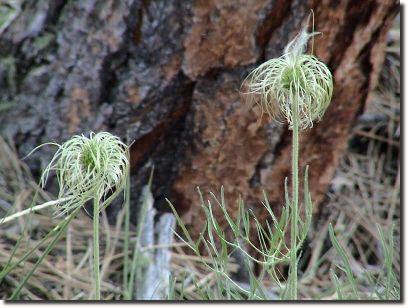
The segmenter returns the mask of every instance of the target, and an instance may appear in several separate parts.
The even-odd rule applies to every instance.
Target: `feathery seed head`
[[[128,148],[119,138],[106,132],[101,132],[96,134],[91,133],[89,138],[76,135],[62,145],[57,145],[58,149],[50,163],[46,168],[41,179],[42,186],[44,186],[50,171],[55,169],[60,189],[58,199],[69,199],[61,205],[62,212],[59,215],[66,213],[75,208],[94,198],[100,199],[105,198],[110,191],[120,192],[124,188],[129,171]],[[102,203],[100,209],[106,204]]]
[[[325,64],[312,55],[304,54],[309,39],[319,32],[308,33],[306,25],[302,30],[284,49],[284,55],[278,58],[269,60],[250,73],[243,84],[248,81],[247,85],[248,91],[245,93],[250,95],[250,99],[254,101],[267,111],[271,119],[277,122],[289,124],[289,129],[293,129],[293,109],[297,110],[296,118],[301,130],[313,126],[313,120],[321,120],[330,102],[332,96],[333,86],[332,76],[329,70]],[[293,104],[297,104],[297,108],[293,108]]]

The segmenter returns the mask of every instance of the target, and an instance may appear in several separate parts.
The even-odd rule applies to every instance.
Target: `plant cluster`
[[[311,230],[313,204],[308,185],[308,165],[305,171],[303,205],[299,197],[299,143],[302,130],[313,127],[313,122],[321,120],[330,103],[333,92],[332,76],[327,66],[311,54],[306,54],[308,41],[319,33],[307,31],[312,13],[300,33],[286,46],[281,57],[267,61],[251,72],[242,85],[251,102],[257,103],[273,120],[287,125],[292,132],[292,174],[290,187],[286,178],[284,188],[285,204],[279,218],[274,214],[265,193],[263,205],[271,218],[261,222],[252,211],[246,209],[243,200],[238,201],[238,215],[231,218],[225,203],[223,186],[219,197],[212,193],[212,201],[204,199],[198,188],[198,193],[206,220],[198,239],[193,239],[171,202],[167,200],[181,229],[181,234],[174,232],[182,245],[194,252],[194,262],[201,265],[200,272],[208,272],[208,281],[196,281],[186,269],[185,264],[191,263],[192,257],[186,257],[180,245],[167,243],[168,247],[173,247],[183,264],[166,283],[157,277],[157,271],[169,271],[165,265],[157,266],[157,262],[168,263],[169,255],[166,249],[154,243],[153,201],[150,192],[153,173],[143,193],[141,211],[136,232],[130,232],[129,197],[129,147],[110,133],[91,133],[89,137],[75,136],[63,144],[47,143],[58,148],[49,165],[45,168],[31,206],[13,213],[15,207],[10,206],[0,222],[2,226],[13,221],[29,217],[20,226],[21,235],[15,239],[15,247],[7,253],[5,263],[0,255],[0,282],[5,281],[14,285],[13,293],[6,299],[21,299],[23,291],[30,298],[36,298],[24,287],[37,271],[44,264],[66,279],[74,271],[68,267],[68,274],[63,273],[47,262],[46,258],[54,248],[63,249],[57,244],[64,236],[67,244],[67,260],[73,259],[70,228],[76,224],[75,218],[86,203],[93,202],[92,244],[84,254],[88,255],[93,279],[92,289],[88,290],[89,298],[102,300],[101,289],[116,294],[117,299],[146,299],[146,294],[140,294],[149,289],[148,297],[156,298],[161,283],[166,287],[160,289],[171,300],[183,298],[199,299],[256,300],[299,300],[299,278],[304,286],[310,277],[325,261],[313,255],[315,263],[300,276],[299,265],[302,246]],[[360,278],[355,276],[352,253],[335,234],[341,224],[326,223],[322,229],[328,236],[332,246],[331,253],[336,252],[337,259],[331,260],[330,275],[333,285],[327,292],[336,295],[336,299],[365,299],[368,292],[362,292],[358,284],[362,279],[370,290],[369,299],[399,299],[399,278],[396,274],[395,215],[399,190],[395,189],[388,202],[383,200],[370,212],[383,211],[384,203],[393,209],[386,221],[389,231],[387,237],[380,223],[365,228],[376,234],[382,253],[383,264],[377,272],[363,270]],[[105,209],[123,190],[125,194],[125,202],[113,237],[107,236],[106,260],[100,265],[100,215],[107,221]],[[41,238],[30,244],[28,239],[32,220],[36,213],[54,205],[54,218],[57,223]],[[103,283],[103,276],[118,258],[122,260],[118,268],[122,269],[122,287],[120,291]],[[55,171],[60,190],[57,199],[49,202],[41,188],[45,187],[50,173]],[[235,280],[230,273],[242,269],[248,277],[248,284]],[[214,218],[214,207],[219,207],[227,224],[226,229]],[[287,278],[279,270],[278,264],[290,264]],[[150,275],[148,279],[158,279],[157,287],[143,284],[147,280],[144,275]],[[23,271],[25,276],[19,281],[13,279],[12,272]],[[120,237],[123,242],[122,250],[118,257],[115,249]],[[254,244],[251,235],[253,225],[258,236],[258,243]],[[196,295],[191,296],[190,288],[186,286],[189,279]],[[171,219],[162,222],[168,229],[172,228]],[[82,268],[87,261],[83,259],[78,262],[77,269]],[[254,263],[261,269],[259,275],[254,275]],[[266,280],[272,280],[274,287],[265,288]],[[305,210],[305,218],[301,218],[299,212],[302,205]],[[258,259],[248,252],[248,247],[258,254]],[[214,287],[202,287],[211,279]],[[359,216],[363,222],[365,216],[358,212],[354,216]],[[71,293],[68,287],[63,291],[68,297]],[[109,233],[110,228],[106,222],[104,232]],[[35,205],[38,200],[45,200],[41,205]],[[36,252],[38,257],[34,262],[32,257]],[[77,279],[68,284],[80,284]],[[20,167],[16,168],[18,174],[23,173]],[[21,254],[23,246],[28,248]],[[287,235],[291,238],[288,244]]]

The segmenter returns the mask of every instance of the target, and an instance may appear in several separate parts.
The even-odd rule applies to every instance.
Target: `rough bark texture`
[[[252,208],[261,220],[266,215],[260,203],[264,189],[272,206],[278,213],[284,202],[283,196],[284,178],[290,176],[291,154],[291,135],[285,126],[274,124],[256,107],[250,109],[239,89],[245,76],[260,63],[281,55],[283,48],[296,34],[312,8],[315,13],[315,30],[324,33],[314,38],[314,54],[328,65],[334,76],[334,95],[323,121],[301,134],[301,170],[310,165],[309,184],[317,212],[324,198],[340,156],[346,148],[349,131],[375,84],[383,61],[386,35],[393,19],[399,9],[399,2],[394,0],[339,1],[321,0],[308,1],[286,0],[205,0],[187,1],[159,0],[155,1],[115,0],[67,1],[59,0],[27,0],[10,15],[10,21],[0,28],[0,83],[1,89],[0,132],[13,138],[21,158],[39,144],[51,141],[64,142],[73,135],[106,130],[134,142],[131,148],[132,172],[132,200],[137,200],[141,189],[147,182],[151,167],[156,166],[152,189],[158,211],[168,211],[164,197],[170,199],[182,215],[192,234],[198,234],[203,223],[196,186],[204,193],[211,191],[217,194],[222,184],[225,188],[225,199],[233,217],[240,194],[248,208]],[[55,148],[43,147],[26,159],[37,173],[49,160]]]

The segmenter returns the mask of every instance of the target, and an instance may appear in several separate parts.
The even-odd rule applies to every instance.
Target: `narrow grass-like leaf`
[[[208,295],[204,294],[204,293],[201,289],[197,284],[195,281],[194,284],[196,289],[195,290],[199,296],[200,296],[202,300],[209,300],[211,299]],[[211,294],[213,292],[207,292],[207,294]]]
[[[394,286],[397,286],[396,290],[399,290],[399,282],[395,275],[393,268],[394,243],[394,230],[395,224],[392,225],[389,232],[388,243],[385,238],[384,234],[378,222],[376,225],[377,231],[380,237],[380,241],[382,249],[384,256],[384,265],[386,272],[385,296],[385,299],[388,300]]]
[[[176,282],[176,278],[172,278],[172,277],[173,276],[169,275],[169,289],[168,293],[165,298],[167,300],[176,300],[176,292],[175,288]]]
[[[360,300],[360,296],[358,291],[357,288],[357,284],[354,277],[348,258],[343,249],[337,240],[334,234],[334,232],[332,224],[330,222],[329,227],[329,235],[332,243],[336,251],[340,257],[344,265],[344,269],[343,270],[346,274],[348,278],[350,284],[356,297],[356,299]]]
[[[170,201],[166,198],[166,201],[172,210],[174,214],[178,224],[182,230],[187,239],[187,241],[185,240],[179,235],[174,231],[173,231],[180,240],[182,241],[189,247],[194,251],[195,251],[195,247],[191,245],[195,243],[194,242],[189,233],[185,225],[178,214],[176,210]]]
[[[0,274],[0,280],[4,278],[10,271],[17,267],[20,263],[24,261],[36,250],[40,247],[47,241],[57,232],[60,230],[61,226],[63,226],[65,222],[65,220],[59,223],[59,224],[43,237],[43,239],[36,245],[28,251],[16,262],[11,265],[9,265],[5,266]],[[12,254],[10,258],[9,257],[10,262],[13,256]],[[19,240],[20,241],[21,237]]]
[[[303,238],[302,242],[306,237],[312,221],[313,203],[312,205],[311,195],[309,191],[308,178],[309,165],[306,166],[304,181],[304,190],[305,210],[305,221],[302,232],[303,234]]]
[[[334,283],[334,285],[336,289],[337,295],[339,300],[344,300],[343,292],[342,292],[340,283],[337,276],[334,272],[333,269],[330,269],[330,273]]]
[[[133,297],[133,290],[139,259],[140,251],[141,235],[143,231],[144,222],[145,220],[148,208],[148,202],[149,194],[151,187],[153,176],[154,168],[152,168],[147,186],[145,188],[145,195],[143,200],[142,207],[139,214],[138,229],[137,227],[136,242],[133,251],[133,256],[131,264],[131,269],[130,274],[127,294]]]
[[[28,280],[32,275],[39,265],[49,253],[53,248],[67,228],[72,220],[76,215],[80,209],[80,207],[78,207],[61,223],[62,225],[55,237],[45,250],[41,256],[33,267],[21,282],[14,292],[10,297],[10,300],[17,300],[21,290]]]
[[[372,289],[372,290],[378,298],[380,300],[387,300],[387,298],[382,295],[377,289],[379,285],[383,285],[385,289],[385,287],[384,284],[370,272],[366,270],[364,270],[365,277],[366,277]]]
[[[267,298],[263,290],[263,289],[254,273],[251,269],[248,263],[249,262],[245,262],[245,265],[249,274],[250,291],[250,295],[249,299],[254,299],[258,300],[263,299],[261,300],[266,300]],[[257,294],[258,292],[259,294],[259,295]]]

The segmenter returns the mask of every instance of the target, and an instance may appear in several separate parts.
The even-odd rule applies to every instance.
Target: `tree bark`
[[[0,133],[14,139],[20,157],[24,156],[41,143],[53,141],[62,143],[75,134],[88,134],[92,131],[109,131],[131,143],[132,199],[136,205],[142,187],[147,183],[151,168],[155,168],[152,190],[157,211],[169,211],[164,198],[170,199],[193,234],[197,235],[203,224],[203,215],[199,208],[198,185],[202,192],[218,192],[222,184],[225,188],[225,201],[234,217],[239,195],[262,221],[267,214],[262,205],[262,189],[266,191],[271,206],[278,212],[284,204],[284,178],[290,177],[291,155],[291,136],[286,126],[273,123],[257,107],[251,108],[239,90],[242,82],[249,72],[264,61],[281,55],[284,47],[298,32],[313,8],[316,30],[323,33],[314,38],[314,54],[331,69],[334,79],[334,93],[332,101],[322,121],[301,134],[300,156],[300,171],[310,164],[309,185],[316,212],[320,208],[340,157],[346,147],[350,128],[362,110],[370,92],[375,86],[384,57],[386,35],[399,8],[399,2],[394,0],[337,1],[323,0],[306,1],[290,0],[202,0],[190,1],[160,0],[156,1],[116,0],[68,1],[56,0],[28,1],[3,4],[10,14],[0,27]],[[55,149],[51,147],[42,147],[26,159],[36,175],[49,161]],[[114,218],[116,210],[113,206],[110,214]]]

